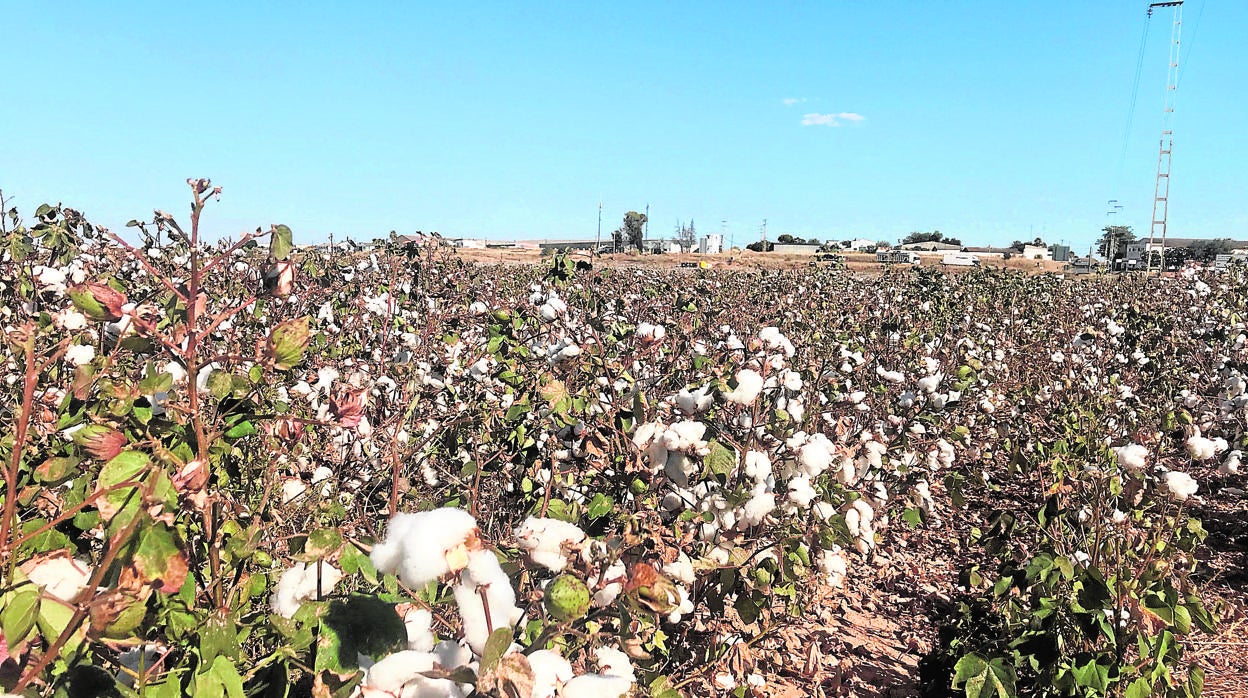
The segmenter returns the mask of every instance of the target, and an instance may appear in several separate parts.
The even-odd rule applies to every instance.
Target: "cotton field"
[[[1246,674],[1200,649],[1242,620],[1248,363],[1248,295],[1243,274],[1075,278],[985,270],[950,275],[920,268],[867,275],[813,268],[762,272],[577,266],[561,255],[534,266],[468,264],[437,244],[346,253],[303,246],[285,225],[222,242],[210,222],[220,189],[192,179],[193,215],[185,221],[161,212],[118,237],[60,206],[5,218],[0,287],[4,371],[0,410],[4,480],[0,544],[0,688],[14,695],[513,697],[939,695],[1214,695]]]

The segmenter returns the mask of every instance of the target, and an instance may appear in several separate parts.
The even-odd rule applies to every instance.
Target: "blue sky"
[[[1147,1],[826,0],[806,3],[664,2],[594,3],[139,3],[4,3],[5,35],[0,54],[7,105],[0,113],[0,186],[27,214],[42,201],[61,201],[114,228],[157,209],[186,212],[186,176],[211,176],[226,192],[206,221],[209,234],[228,235],[284,221],[301,241],[437,229],[446,235],[525,239],[593,236],[602,200],[604,233],[616,227],[625,211],[650,206],[652,235],[693,218],[701,232],[718,231],[723,220],[737,245],[756,239],[763,218],[772,236],[785,232],[810,237],[895,239],[913,230],[938,229],[976,245],[1037,236],[1085,247],[1111,219],[1148,234],[1172,12],[1162,9],[1152,18],[1127,158],[1118,171]],[[1239,0],[1187,0],[1183,64],[1176,118],[1170,235],[1248,237],[1248,137],[1246,133],[1248,4]],[[1105,216],[1109,198],[1122,200],[1122,214]]]

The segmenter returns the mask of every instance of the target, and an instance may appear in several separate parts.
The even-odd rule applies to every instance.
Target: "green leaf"
[[[215,370],[210,373],[206,382],[208,390],[213,397],[219,400],[228,396],[232,391],[233,382],[231,374],[223,370]]]
[[[1187,686],[1187,694],[1193,698],[1197,698],[1202,695],[1204,683],[1204,670],[1200,666],[1192,665],[1189,671]]]
[[[601,493],[596,493],[587,508],[587,514],[590,519],[595,519],[605,516],[611,512],[615,503],[612,498]]]
[[[196,674],[191,694],[199,696],[222,696],[228,698],[245,698],[241,676],[231,660],[223,656],[217,656],[208,670]]]
[[[331,601],[321,620],[320,635],[316,649],[315,668],[318,672],[327,669],[340,674],[348,673],[357,669],[359,655],[376,659],[406,648],[407,636],[403,621],[396,612],[393,605],[372,596],[354,595],[346,599]]]
[[[337,529],[316,529],[309,534],[305,543],[303,553],[297,557],[300,561],[310,562],[324,558],[334,553],[342,546],[343,540],[342,534]]]
[[[17,590],[5,595],[3,609],[0,613],[0,628],[9,647],[14,648],[21,644],[35,627],[39,615],[40,605],[40,591],[31,585],[26,585]]]
[[[58,484],[72,475],[80,462],[80,458],[72,457],[55,457],[47,460],[35,468],[34,474],[35,480],[43,484],[50,485]]]
[[[1124,694],[1124,698],[1149,698],[1152,694],[1152,683],[1145,677],[1139,677],[1129,685]]]
[[[737,459],[734,451],[713,439],[708,442],[709,453],[704,457],[704,462],[710,473],[728,478],[736,466]]]
[[[301,362],[310,341],[309,319],[307,316],[283,322],[273,328],[266,342],[266,355],[278,370],[288,371]]]
[[[147,455],[137,451],[123,451],[106,463],[100,472],[97,482],[97,491],[106,489],[131,480],[137,481],[148,467],[150,461]],[[137,486],[127,486],[110,492],[96,499],[96,505],[105,521],[109,522],[121,515],[121,522],[129,521],[140,507],[140,494]]]
[[[280,224],[272,227],[270,242],[270,253],[273,258],[278,261],[285,260],[293,249],[293,234],[290,228],[285,225]]]
[[[185,581],[188,571],[187,558],[181,547],[173,529],[160,522],[152,522],[143,527],[139,535],[139,541],[133,560],[136,569],[146,581],[155,583],[156,590],[166,593],[173,593],[179,591]]]
[[[509,626],[493,631],[487,639],[482,655],[480,672],[484,674],[497,666],[502,657],[513,642],[513,631]]]
[[[1015,686],[1016,679],[1013,667],[1006,664],[1004,659],[998,658],[988,661],[979,655],[972,653],[962,657],[955,666],[954,688],[963,687],[967,698],[1012,698],[1016,697]]]

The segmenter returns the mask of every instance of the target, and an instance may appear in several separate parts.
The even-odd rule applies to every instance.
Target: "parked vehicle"
[[[918,265],[920,262],[920,257],[917,253],[903,250],[881,250],[876,253],[878,263],[885,264],[909,264]]]
[[[942,264],[949,266],[964,266],[975,267],[980,266],[981,262],[980,258],[974,255],[963,253],[955,253],[951,252],[944,255],[942,259]]]

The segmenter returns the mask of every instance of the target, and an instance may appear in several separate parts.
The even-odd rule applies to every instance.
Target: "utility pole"
[[[762,226],[762,240],[763,244],[762,247],[764,252],[768,251],[767,250],[767,219],[763,219]]]
[[[334,236],[332,231],[329,236],[330,242],[330,265],[332,268],[334,261],[335,249],[334,240]]]
[[[603,203],[600,201],[598,208],[597,235],[594,255],[596,258],[599,254],[601,245],[601,230]]]
[[[643,233],[643,238],[648,240],[649,237],[648,232],[650,204],[646,204],[645,213],[646,219],[644,224]]]
[[[1152,250],[1159,230],[1161,239],[1160,272],[1165,273],[1165,259],[1168,216],[1168,197],[1170,185],[1171,156],[1173,145],[1173,117],[1176,103],[1179,69],[1180,41],[1183,0],[1173,0],[1162,2],[1152,2],[1147,9],[1149,18],[1155,8],[1174,7],[1167,78],[1167,84],[1155,187],[1154,201],[1147,255],[1146,271],[1152,272]]]

